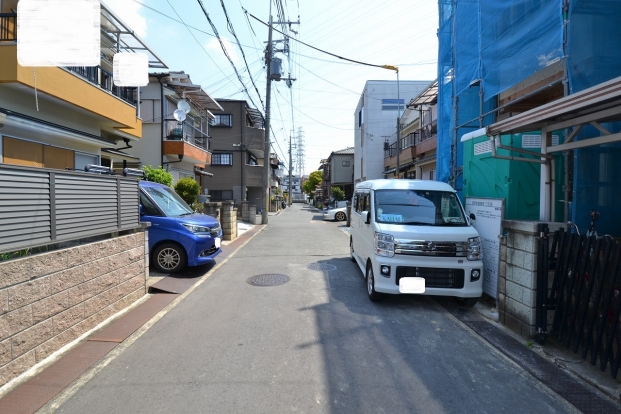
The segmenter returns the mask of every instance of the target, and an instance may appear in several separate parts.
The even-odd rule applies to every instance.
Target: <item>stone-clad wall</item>
[[[21,374],[54,352],[142,297],[146,292],[146,277],[148,270],[147,232],[137,232],[132,234],[0,263],[0,386]]]
[[[515,332],[526,338],[535,336],[536,320],[537,260],[537,246],[538,238],[537,227],[538,221],[524,221],[504,220],[502,224],[507,236],[501,237],[500,266],[498,286],[498,299],[499,321]],[[548,224],[551,234],[563,225],[563,224],[550,222]]]

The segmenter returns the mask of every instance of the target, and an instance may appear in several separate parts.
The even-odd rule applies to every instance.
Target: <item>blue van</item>
[[[148,229],[149,247],[151,262],[156,270],[163,273],[177,273],[187,266],[195,266],[208,263],[221,252],[222,231],[218,220],[210,216],[194,212],[172,188],[161,184],[147,181],[140,181],[140,221],[152,223]]]

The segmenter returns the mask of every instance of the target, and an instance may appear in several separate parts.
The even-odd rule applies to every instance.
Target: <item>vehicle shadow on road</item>
[[[211,260],[210,262],[199,266],[187,267],[181,271],[177,273],[161,273],[149,268],[149,277],[169,277],[181,279],[184,278],[196,278],[201,277],[211,270],[216,264],[216,260]]]

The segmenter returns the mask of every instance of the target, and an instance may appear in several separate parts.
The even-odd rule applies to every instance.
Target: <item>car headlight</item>
[[[472,261],[477,260],[482,260],[481,242],[480,237],[475,237],[473,238],[469,238],[468,241],[467,259]]]
[[[211,229],[208,227],[201,226],[189,224],[182,224],[182,226],[183,226],[191,232],[194,233],[210,233]]]
[[[374,239],[374,250],[376,255],[380,256],[393,257],[394,255],[394,238],[392,235],[381,233],[375,232]]]

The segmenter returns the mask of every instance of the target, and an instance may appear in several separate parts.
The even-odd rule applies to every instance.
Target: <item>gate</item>
[[[604,372],[609,364],[611,377],[616,378],[621,360],[621,244],[609,236],[600,237],[581,235],[570,233],[562,229],[555,232],[550,243],[547,224],[540,224],[538,251],[537,276],[537,305],[536,325],[538,342],[543,345],[548,335],[548,310],[553,310],[554,314],[549,335],[559,344],[571,349],[594,366],[599,359],[599,369]],[[549,275],[553,273],[552,285],[549,285]]]

